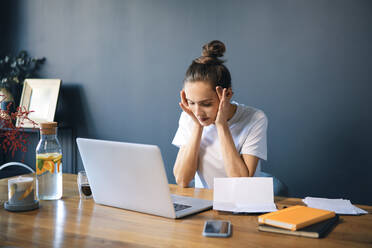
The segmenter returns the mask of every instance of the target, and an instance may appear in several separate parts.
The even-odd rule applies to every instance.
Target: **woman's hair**
[[[231,76],[229,71],[225,65],[222,65],[225,61],[218,58],[223,56],[223,55],[226,50],[225,46],[222,42],[217,40],[213,40],[203,46],[202,55],[194,60],[189,67],[186,72],[184,83],[189,82],[203,81],[211,84],[213,90],[215,90],[216,86],[220,86],[223,88],[231,88]]]

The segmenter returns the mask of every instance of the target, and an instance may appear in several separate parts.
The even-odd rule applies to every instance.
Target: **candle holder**
[[[39,201],[35,199],[35,182],[34,178],[30,177],[25,177],[19,176],[19,177],[8,180],[8,201],[4,203],[4,207],[6,210],[16,212],[33,210],[39,208]]]

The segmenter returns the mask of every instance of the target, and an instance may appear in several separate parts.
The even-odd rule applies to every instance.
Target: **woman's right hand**
[[[182,110],[188,114],[193,120],[197,125],[201,125],[200,123],[192,111],[189,107],[186,97],[186,95],[184,89],[180,91],[180,94],[181,102],[179,102],[179,104]]]

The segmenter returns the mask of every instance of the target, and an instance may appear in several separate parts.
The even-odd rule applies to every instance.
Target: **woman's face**
[[[209,83],[201,81],[194,82],[186,82],[184,86],[185,93],[187,102],[190,109],[194,114],[197,119],[202,126],[206,126],[210,125],[214,123],[216,118],[219,106],[219,99],[215,91]]]

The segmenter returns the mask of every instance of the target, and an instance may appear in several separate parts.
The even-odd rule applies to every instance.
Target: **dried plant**
[[[29,142],[28,138],[30,134],[27,134],[22,126],[25,120],[26,120],[32,123],[35,130],[37,123],[32,120],[28,117],[31,112],[33,112],[17,106],[16,112],[10,112],[12,103],[9,103],[6,110],[0,110],[0,134],[1,148],[6,152],[10,152],[13,158],[16,151],[20,151],[24,153],[27,152],[27,145]],[[4,96],[0,94],[0,104],[6,100]],[[19,127],[15,125],[17,119],[20,124]],[[22,161],[23,163],[23,156]]]

